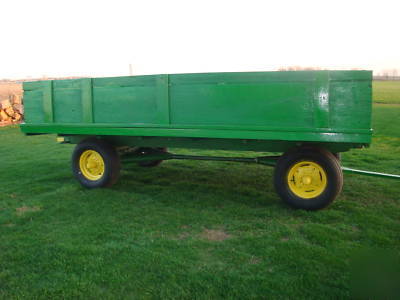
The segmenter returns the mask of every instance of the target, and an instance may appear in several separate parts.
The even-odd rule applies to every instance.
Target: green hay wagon
[[[135,162],[144,167],[156,166],[166,159],[189,159],[252,162],[275,166],[274,183],[277,192],[284,201],[293,207],[313,210],[325,207],[335,199],[342,189],[343,177],[339,153],[355,148],[367,147],[371,141],[371,91],[372,71],[297,71],[285,72],[215,73],[158,75],[28,82],[24,83],[25,123],[20,126],[25,134],[57,134],[62,142],[77,144],[72,156],[72,167],[74,175],[83,186],[93,188],[110,186],[118,180],[121,162]],[[231,150],[242,150],[284,153],[278,156],[262,156],[254,158],[193,156],[172,154],[167,151],[168,147]]]

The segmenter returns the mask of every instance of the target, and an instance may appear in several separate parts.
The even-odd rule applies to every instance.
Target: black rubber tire
[[[164,161],[162,160],[153,160],[151,161],[144,161],[138,162],[138,165],[142,167],[155,167],[159,165]],[[153,151],[160,152],[167,152],[167,148],[139,148],[137,151],[142,154],[143,153],[148,153]]]
[[[121,167],[120,160],[115,148],[111,145],[104,141],[95,138],[91,138],[83,141],[76,146],[73,152],[72,157],[72,170],[75,177],[79,182],[83,186],[87,188],[92,188],[109,187],[116,183],[119,177]],[[103,176],[97,180],[91,180],[85,177],[82,173],[79,166],[79,161],[82,153],[87,150],[94,150],[100,154],[104,161],[105,168]]]
[[[337,153],[332,153],[336,158],[340,163],[341,161],[341,153],[339,152],[335,152]]]
[[[274,185],[277,193],[284,202],[294,208],[309,210],[316,210],[324,208],[334,201],[342,189],[343,183],[343,175],[339,161],[331,152],[321,149],[311,149],[297,149],[288,152],[281,156],[277,162],[274,173]],[[324,191],[319,196],[312,198],[303,198],[296,195],[290,190],[287,178],[290,168],[295,164],[302,161],[311,161],[320,165],[325,171],[327,178],[327,185]]]

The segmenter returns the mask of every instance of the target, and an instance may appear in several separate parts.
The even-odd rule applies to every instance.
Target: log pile
[[[13,94],[6,99],[0,101],[0,126],[5,126],[11,124],[19,123],[22,121],[24,112],[23,109],[22,99],[21,95]]]

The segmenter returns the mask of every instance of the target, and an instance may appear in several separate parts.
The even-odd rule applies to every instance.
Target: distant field
[[[373,81],[373,101],[377,103],[399,103],[400,105],[400,81]]]

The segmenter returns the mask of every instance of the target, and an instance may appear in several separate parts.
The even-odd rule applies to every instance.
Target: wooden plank
[[[92,83],[92,79],[88,78],[83,78],[85,79],[81,79],[81,90],[82,112],[82,118],[84,123],[93,123],[93,98]]]
[[[53,123],[54,121],[53,97],[53,81],[43,81],[42,84],[43,105],[44,117],[44,121],[47,123]]]
[[[97,124],[93,124],[86,126],[78,125],[62,125],[56,124],[49,126],[46,124],[21,124],[21,130],[26,133],[56,133],[60,135],[74,134],[87,135],[121,135],[147,137],[177,137],[200,138],[216,138],[239,139],[252,139],[269,140],[268,143],[277,140],[282,140],[283,135],[286,141],[328,142],[341,143],[371,143],[371,133],[362,134],[358,133],[349,134],[345,133],[333,133],[301,132],[295,131],[288,132],[270,131],[238,130],[222,130],[186,129],[184,130],[176,128],[151,128],[147,127],[141,128],[111,127],[107,124],[100,126]],[[233,139],[231,143],[236,143]]]
[[[314,118],[314,127],[319,128],[329,128],[330,122],[329,89],[329,72],[316,72],[315,74],[316,78],[315,83],[315,90],[313,102]]]
[[[157,123],[162,124],[170,124],[170,112],[169,85],[169,75],[157,75],[156,82],[156,92],[157,114]]]

